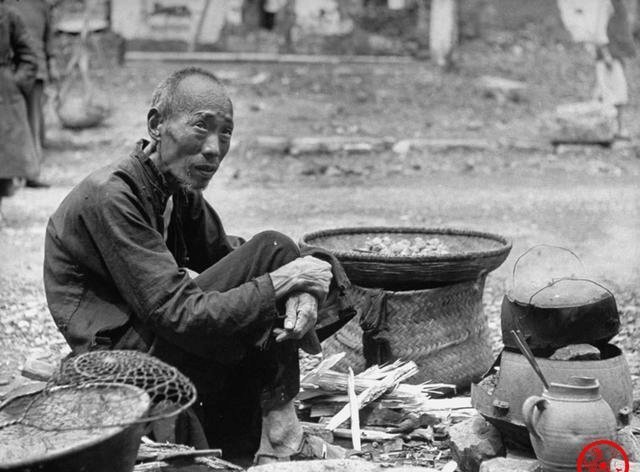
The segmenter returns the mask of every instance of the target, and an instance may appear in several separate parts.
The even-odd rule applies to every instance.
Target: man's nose
[[[220,152],[218,138],[216,135],[211,135],[213,136],[208,137],[204,144],[202,149],[202,153],[206,159],[210,161],[214,160],[217,161],[220,156]]]

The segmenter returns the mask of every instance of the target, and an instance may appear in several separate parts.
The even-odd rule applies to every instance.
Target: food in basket
[[[424,238],[419,236],[411,240],[407,239],[393,240],[388,236],[381,237],[369,237],[365,240],[364,247],[355,249],[362,252],[374,253],[379,255],[408,257],[417,256],[444,255],[449,254],[449,247],[437,238]]]

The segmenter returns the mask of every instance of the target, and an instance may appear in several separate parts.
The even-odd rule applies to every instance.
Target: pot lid
[[[513,270],[512,287],[506,292],[509,299],[523,305],[533,305],[537,307],[546,308],[577,307],[592,304],[613,296],[609,290],[588,276],[580,258],[573,252],[565,248],[546,245],[537,245],[526,251],[516,260]]]
[[[553,281],[542,287],[520,286],[508,291],[507,295],[511,300],[523,305],[531,305],[542,308],[553,308],[576,307],[593,304],[612,296],[608,289],[595,282],[588,279],[576,279],[568,278]]]

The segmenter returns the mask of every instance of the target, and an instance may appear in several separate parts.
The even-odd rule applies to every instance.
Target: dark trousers
[[[45,134],[43,109],[44,105],[44,80],[36,80],[34,85],[30,92],[25,97],[26,100],[27,114],[30,127],[33,138],[37,156],[40,163],[42,163],[43,157],[43,153],[42,148]]]
[[[225,458],[245,457],[254,453],[259,446],[262,412],[284,404],[294,398],[299,389],[298,342],[275,343],[272,338],[264,347],[243,345],[243,339],[230,339],[220,362],[187,356],[184,352],[172,351],[170,345],[161,346],[156,355],[179,368],[194,381],[199,393],[199,400],[193,409],[204,429],[209,447],[222,448]],[[267,231],[257,235],[198,276],[195,281],[204,290],[227,291],[256,277],[272,271],[299,257],[299,249],[291,239],[277,232]],[[176,442],[193,442],[192,433],[183,417],[178,423],[176,431]]]

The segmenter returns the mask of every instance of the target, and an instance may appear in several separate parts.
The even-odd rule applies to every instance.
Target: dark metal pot
[[[130,385],[118,384],[93,384],[103,395],[107,395],[110,389],[116,391],[124,391],[133,398],[139,398],[139,403],[135,406],[123,402],[121,406],[131,418],[127,424],[119,426],[106,426],[104,430],[88,427],[77,429],[73,440],[69,440],[69,444],[51,445],[44,436],[41,440],[46,452],[41,453],[31,450],[31,455],[12,461],[0,463],[0,472],[129,472],[133,470],[145,424],[142,420],[150,404],[150,398],[144,390]],[[10,437],[19,442],[26,438],[36,438],[42,430],[27,423],[22,424],[24,413],[39,399],[46,403],[49,398],[54,407],[62,402],[55,397],[58,392],[69,391],[75,387],[57,387],[47,392],[18,396],[6,401],[0,409],[1,421],[6,428],[17,428]],[[73,414],[73,403],[70,408],[64,414]],[[45,427],[52,427],[56,425],[46,424]],[[64,422],[64,416],[60,415],[60,420]],[[27,440],[23,444],[32,444]]]
[[[618,333],[620,326],[619,316],[615,299],[607,289],[586,297],[571,297],[565,296],[558,302],[553,300],[559,295],[552,292],[542,297],[531,297],[524,301],[510,291],[504,296],[501,311],[501,321],[503,342],[505,346],[514,350],[519,350],[510,331],[520,329],[533,352],[538,355],[547,356],[557,349],[571,344],[590,343],[600,346],[604,345]],[[587,280],[581,282],[594,283]]]
[[[98,438],[90,444],[86,444],[49,455],[42,459],[6,466],[0,465],[0,471],[9,472],[129,472],[133,470],[144,428],[144,424],[133,424],[119,430],[110,436]]]

